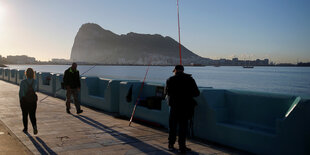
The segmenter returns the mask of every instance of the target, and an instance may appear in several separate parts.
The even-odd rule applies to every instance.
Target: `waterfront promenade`
[[[18,99],[19,86],[15,85],[0,80],[0,119],[3,123],[17,139],[27,147],[34,154],[111,154],[177,154],[177,151],[169,152],[167,148],[167,140],[168,134],[166,129],[158,129],[135,123],[130,127],[128,125],[128,120],[118,118],[113,114],[107,113],[82,106],[84,112],[80,115],[76,115],[75,110],[73,105],[71,110],[72,114],[65,113],[65,104],[63,100],[53,97],[49,97],[40,103],[39,101],[47,95],[38,92],[39,97],[37,112],[38,135],[33,135],[32,127],[29,120],[28,134],[23,133],[22,117]],[[248,154],[244,152],[211,143],[202,143],[196,140],[189,140],[187,144],[193,151],[187,154]],[[0,154],[9,154],[9,152],[0,152]],[[178,144],[174,146],[178,149]],[[10,144],[15,145],[15,143]]]

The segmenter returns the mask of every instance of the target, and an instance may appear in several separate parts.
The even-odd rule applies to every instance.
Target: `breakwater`
[[[310,100],[302,98],[298,96],[244,91],[207,88],[200,88],[201,95],[195,99],[198,103],[193,121],[193,134],[196,137],[258,154],[310,154],[310,142]],[[129,117],[139,93],[139,88],[142,83],[141,81],[127,80],[118,80],[95,77],[81,77],[81,88],[80,96],[81,104],[111,112],[119,113],[121,115]],[[146,83],[141,96],[141,101],[136,111],[135,117],[141,119],[163,125],[164,127],[168,127],[169,108],[165,100],[163,100],[163,92],[164,84],[158,83]],[[63,75],[46,72],[36,72],[38,91],[43,93],[65,99],[65,91],[60,88]],[[24,79],[24,70],[4,69],[0,69],[0,79],[15,84],[19,84],[20,80]]]

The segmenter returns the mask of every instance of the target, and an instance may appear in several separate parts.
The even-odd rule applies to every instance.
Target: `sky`
[[[241,59],[263,59],[267,58],[276,63],[310,62],[310,0],[179,0],[180,13],[181,43],[191,51],[203,57],[215,59],[225,58],[230,59],[234,57]],[[158,34],[171,37],[178,41],[178,29],[176,0],[0,0],[0,55],[4,56],[11,55],[26,55],[34,57],[39,60],[45,61],[55,58],[69,59],[75,36],[83,23],[95,23],[106,29],[118,34],[125,34],[132,32],[147,34]]]

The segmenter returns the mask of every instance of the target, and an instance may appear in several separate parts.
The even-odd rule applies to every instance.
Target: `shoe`
[[[33,129],[33,132],[35,136],[38,132],[36,125]]]
[[[181,147],[179,150],[180,153],[185,153],[191,151],[191,149],[186,147]]]
[[[77,110],[77,114],[79,114],[83,112],[83,110],[79,110],[78,112]]]
[[[175,150],[174,146],[172,145],[174,144],[169,144],[168,146],[168,150],[171,151]]]
[[[66,109],[66,111],[68,114],[72,114],[71,113],[69,109]]]
[[[25,127],[22,131],[25,133],[27,133],[28,132],[26,128]]]

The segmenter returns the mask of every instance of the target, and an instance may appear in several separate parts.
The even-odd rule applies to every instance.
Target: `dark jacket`
[[[64,74],[63,81],[66,89],[67,86],[70,86],[70,89],[75,89],[80,88],[81,84],[80,83],[80,78],[79,71],[77,70],[75,71],[71,69],[71,67],[67,69]]]
[[[169,96],[169,105],[173,108],[179,109],[181,111],[186,111],[187,109],[196,106],[192,104],[196,104],[193,98],[199,96],[200,92],[197,86],[195,81],[190,74],[182,73],[183,72],[178,72],[177,74],[169,78],[166,83],[165,93]]]

